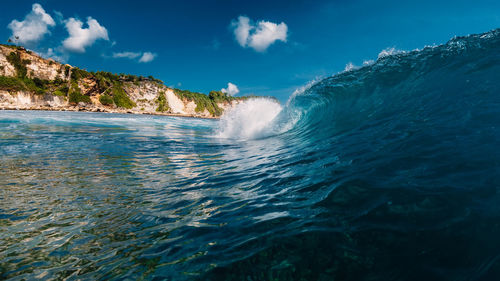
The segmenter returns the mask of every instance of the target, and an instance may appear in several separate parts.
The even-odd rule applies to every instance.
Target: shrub
[[[120,78],[118,75],[108,72],[101,71],[97,72],[92,72],[91,74],[93,75],[96,80],[98,87],[101,91],[105,90],[109,88],[115,84],[120,82]]]
[[[82,94],[79,87],[77,82],[73,80],[69,89],[68,88],[69,94],[69,102],[74,104],[78,104],[79,102],[90,103],[91,103],[90,97]]]
[[[16,91],[25,90],[26,86],[24,85],[23,81],[16,77],[12,77],[0,76],[0,88],[1,90],[12,91]]]
[[[164,112],[169,110],[169,107],[168,102],[166,98],[165,92],[161,91],[161,93],[160,91],[157,99],[156,102],[158,105],[158,106],[156,110],[158,112]]]
[[[136,105],[128,96],[122,87],[120,83],[115,83],[115,84],[112,91],[113,95],[113,100],[116,105],[116,106],[124,108],[130,109],[136,106]]]
[[[66,93],[61,92],[63,91],[57,90],[53,92],[53,95],[60,96],[66,96]]]
[[[193,101],[198,105],[195,109],[196,112],[202,112],[206,109],[208,112],[214,116],[220,116],[223,112],[221,108],[218,107],[215,101],[208,96],[204,94],[192,92],[185,90],[174,89],[174,92],[179,98],[188,100],[189,101]]]
[[[39,88],[40,88],[44,89],[46,84],[48,84],[51,82],[49,81],[40,79],[36,77],[32,79],[35,85]]]
[[[72,91],[69,95],[69,102],[75,104],[77,104],[81,102],[87,103],[91,103],[90,97],[85,95],[82,95],[80,91],[78,90],[74,90],[76,91]]]
[[[86,78],[91,76],[92,75],[88,72],[84,70],[80,69],[76,67],[75,67],[71,69],[71,78],[73,81],[77,81],[83,78]]]
[[[45,80],[37,79],[39,78],[31,79],[24,77],[26,78],[22,79],[27,89],[28,90],[37,94],[41,95],[45,94],[46,91],[45,86]]]
[[[9,63],[14,66],[15,70],[16,68],[17,77],[22,78],[26,77],[27,73],[26,63],[27,64],[31,63],[30,62],[29,60],[21,60],[20,54],[17,52],[11,52],[6,58]]]
[[[155,82],[159,84],[163,84],[163,81],[154,77],[150,75],[149,77],[148,75],[148,80],[153,81],[151,82]]]
[[[134,75],[120,75],[124,81],[131,82],[136,82],[138,79],[138,77]]]
[[[237,100],[242,98],[240,97],[233,97],[226,94],[228,93],[224,93],[220,91],[211,91],[209,94],[209,98],[213,100],[213,101],[217,103],[226,102],[230,102],[233,100]]]
[[[37,79],[36,78],[33,80],[26,77],[22,79],[18,77],[12,77],[0,76],[0,89],[10,91],[20,91],[24,90],[32,92],[38,94],[45,94],[46,92],[45,84],[50,82],[45,80]]]
[[[53,94],[59,96],[67,96],[69,91],[69,90],[68,86],[65,85],[61,87],[56,90]]]
[[[52,83],[56,85],[60,85],[66,82],[59,77],[56,77],[53,81]]]
[[[101,103],[103,105],[108,106],[113,105],[114,102],[112,97],[106,94],[104,94],[99,97],[100,104]]]
[[[65,85],[60,88],[59,89],[59,90],[67,95],[69,91],[69,90],[68,86]]]

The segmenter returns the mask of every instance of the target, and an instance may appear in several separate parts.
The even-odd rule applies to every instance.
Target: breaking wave
[[[294,93],[283,107],[269,99],[250,99],[223,116],[219,132],[220,137],[251,139],[286,133],[290,136],[312,135],[323,138],[358,128],[372,128],[388,122],[396,122],[401,125],[414,125],[416,121],[427,122],[436,122],[449,126],[466,117],[472,117],[472,113],[485,114],[476,107],[480,102],[483,106],[495,106],[499,88],[500,58],[500,30],[496,30],[483,34],[454,38],[445,44],[408,52],[403,52],[392,49],[384,50],[375,62],[356,69],[352,69],[319,81],[314,81]]]
[[[269,113],[264,107],[253,113],[245,111],[243,123],[238,109],[222,119],[232,136],[242,135],[246,138],[260,138],[265,130],[266,141],[244,143],[259,154],[259,169],[267,171],[255,193],[263,189],[279,196],[272,196],[273,214],[285,214],[266,224],[259,224],[260,232],[234,249],[245,253],[245,258],[235,258],[220,265],[201,278],[205,280],[232,280],[245,275],[250,280],[278,279],[283,280],[497,280],[500,274],[500,244],[495,237],[500,234],[500,229],[495,222],[499,220],[500,153],[500,29],[486,33],[454,38],[445,44],[408,52],[385,51],[377,60],[314,83],[292,95],[280,111],[276,105]],[[266,157],[261,157],[263,150],[275,152]],[[250,173],[254,167],[247,164],[246,168]],[[264,148],[253,148],[261,142]],[[256,103],[252,101],[242,107]]]
[[[220,121],[156,116],[107,115],[103,113],[0,111],[0,203],[0,280],[52,279],[57,280],[417,280],[500,280],[500,86],[500,29],[485,34],[454,38],[446,44],[409,52],[387,51],[374,62],[312,83],[295,92],[283,106],[271,99],[250,99],[225,114]]]

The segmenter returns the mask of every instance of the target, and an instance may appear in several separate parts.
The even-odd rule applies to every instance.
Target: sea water
[[[347,71],[312,84],[297,92],[283,106],[266,99],[254,99],[241,104],[218,120],[156,116],[69,112],[0,111],[0,279],[21,280],[45,279],[76,280],[460,280],[499,280],[500,270],[500,32],[496,30],[485,34],[456,38],[444,45],[380,57],[374,64]]]

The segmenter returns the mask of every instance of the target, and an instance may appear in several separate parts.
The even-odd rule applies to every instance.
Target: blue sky
[[[366,1],[362,0],[344,1],[186,1],[92,1],[60,1],[56,0],[36,1],[19,0],[2,3],[0,14],[0,37],[6,40],[16,32],[22,35],[22,44],[46,56],[58,57],[68,63],[92,71],[100,70],[148,76],[152,75],[164,81],[166,85],[206,93],[228,87],[229,82],[237,86],[240,95],[251,94],[276,96],[283,101],[298,87],[316,78],[328,76],[343,70],[349,62],[359,66],[366,60],[376,59],[381,50],[388,48],[408,50],[445,42],[453,36],[484,32],[500,27],[500,0],[454,1]],[[87,22],[94,26],[89,30]]]

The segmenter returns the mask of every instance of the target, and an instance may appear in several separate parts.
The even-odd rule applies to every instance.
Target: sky
[[[500,0],[410,1],[370,1],[366,0],[312,1],[293,0],[277,1],[214,1],[210,0],[190,1],[155,1],[151,0],[131,1],[72,1],[46,0],[32,1],[18,0],[2,3],[0,13],[0,38],[5,44],[9,38],[41,55],[91,71],[106,71],[156,77],[168,86],[205,93],[214,90],[222,90],[232,95],[272,95],[284,102],[298,88],[312,81],[343,71],[349,65],[360,66],[364,61],[375,60],[382,50],[410,50],[447,42],[452,37],[484,32],[500,27]]]

